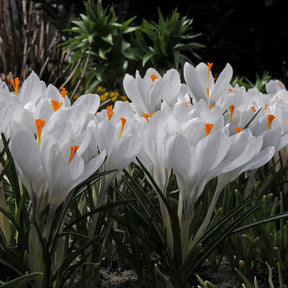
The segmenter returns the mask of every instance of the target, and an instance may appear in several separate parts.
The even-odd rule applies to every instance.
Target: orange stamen
[[[271,124],[276,117],[274,115],[270,114],[268,115],[268,119],[267,128],[266,128],[268,131]]]
[[[67,90],[63,87],[62,86],[61,92],[60,92],[62,97],[65,98],[66,94],[67,94]]]
[[[107,107],[107,110],[108,120],[112,120],[111,119],[114,113],[113,110],[113,105],[111,105]]]
[[[36,119],[35,122],[37,129],[37,133],[38,143],[39,147],[41,143],[41,135],[44,124],[45,126],[46,121],[41,119]]]
[[[186,106],[187,108],[190,103],[188,102],[186,102]]]
[[[209,106],[209,109],[212,110],[213,108],[213,106]]]
[[[236,127],[236,130],[237,134],[243,131],[243,129],[239,127]]]
[[[143,117],[148,121],[146,122],[150,123],[148,118],[148,114],[146,113],[144,115],[143,113]]]
[[[280,82],[278,82],[278,84],[282,89],[282,86]]]
[[[213,63],[207,62],[208,68],[207,83],[208,86],[209,77],[210,73]],[[209,100],[209,89],[207,86],[206,91],[207,89],[208,98]]]
[[[251,108],[256,114],[257,109],[256,111],[256,109],[253,105]]]
[[[209,88],[207,86],[206,91],[207,89],[208,98],[209,100]]]
[[[269,104],[265,104],[265,111],[267,111],[268,105]]]
[[[231,123],[233,115],[235,108],[235,106],[234,105],[230,105],[229,107],[230,111],[230,120],[229,120]]]
[[[126,119],[124,118],[120,118],[122,122],[121,132],[120,133],[120,137],[122,137],[123,130],[126,123]]]
[[[55,100],[51,100],[51,101],[53,108],[53,109],[55,113],[58,109],[59,110],[63,103]]]
[[[75,146],[71,146],[70,151],[69,161],[68,164],[72,161],[79,147],[79,145],[73,145]]]
[[[17,97],[18,95],[18,91],[20,80],[19,82],[19,77],[18,77],[14,79],[11,79],[11,82],[14,88],[14,90]]]
[[[206,136],[208,136],[209,135],[211,131],[214,126],[214,124],[206,123],[205,124]]]
[[[229,91],[227,92],[232,92],[234,90],[231,88],[227,90]]]
[[[153,74],[150,76],[153,82],[157,79],[159,78],[154,74]]]
[[[156,112],[154,112],[150,114],[151,119],[152,118]]]
[[[207,78],[208,80],[209,76],[213,63],[211,63],[207,62],[208,68],[208,78]]]

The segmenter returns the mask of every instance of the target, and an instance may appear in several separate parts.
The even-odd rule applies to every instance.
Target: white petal
[[[184,65],[184,77],[185,81],[189,88],[192,93],[193,97],[195,97],[196,102],[197,102],[201,99],[204,99],[207,103],[208,101],[208,95],[206,90],[204,90],[204,88],[201,82],[201,80],[195,68],[190,64],[186,62]]]

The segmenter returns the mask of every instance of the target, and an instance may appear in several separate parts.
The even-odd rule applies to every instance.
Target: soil
[[[124,288],[137,287],[137,276],[133,270],[129,269],[123,269],[112,267],[103,267],[100,272],[101,274],[99,283],[97,284],[97,288]],[[231,267],[228,261],[224,258],[217,272],[211,273],[209,267],[208,261],[205,261],[199,270],[198,274],[203,280],[207,280],[211,282],[216,285],[220,288],[242,288],[241,283],[238,277],[231,271]]]
[[[128,288],[132,287],[131,282],[136,284],[137,277],[134,271],[130,269],[126,270],[107,268],[101,268],[101,274],[99,283],[97,284],[97,288]]]
[[[240,280],[238,276],[231,271],[231,266],[227,259],[227,258],[224,257],[217,271],[212,273],[210,272],[209,265],[208,261],[205,261],[202,265],[199,270],[199,273],[197,273],[203,280],[207,280],[215,285],[220,288],[242,288],[241,284],[242,285]]]
[[[227,259],[224,256],[217,272],[211,273],[209,267],[208,261],[205,261],[200,268],[197,274],[204,280],[208,280],[219,288],[243,288],[242,283],[240,278],[236,274],[231,271],[231,266]],[[133,270],[127,268],[123,269],[119,268],[114,266],[106,267],[101,268],[101,273],[100,280],[96,287],[99,288],[138,288],[137,283],[137,276]],[[257,276],[258,288],[265,288],[270,287],[268,280],[268,272],[265,268],[265,270],[259,272]],[[277,287],[277,280],[278,278],[275,271],[273,278],[273,282]],[[288,286],[284,284],[284,288],[288,288]]]

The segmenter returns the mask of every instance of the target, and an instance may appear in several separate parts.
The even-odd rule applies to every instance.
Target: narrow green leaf
[[[282,219],[288,218],[288,212],[285,212],[285,213],[274,215],[276,216],[271,216],[261,220],[257,221],[254,222],[244,226],[237,228],[233,231],[233,233],[237,233],[244,230],[255,227],[256,226],[271,222],[272,221],[274,221]]]
[[[102,35],[101,39],[110,44],[113,45],[113,38],[112,34],[107,34],[109,35],[103,36]]]
[[[25,285],[30,282],[30,281],[40,277],[43,276],[43,273],[39,272],[35,272],[33,273],[27,274],[19,277],[15,279],[5,283],[5,284],[0,285],[0,287],[7,288],[12,288],[23,287],[23,285]]]
[[[236,268],[235,269],[235,270],[238,275],[244,283],[245,284],[247,288],[254,288],[253,284]]]
[[[100,48],[98,52],[99,52],[100,59],[101,57],[103,60],[107,60],[106,54],[108,51],[101,48]]]
[[[278,276],[280,288],[284,288],[284,284],[281,268],[281,266],[279,262],[277,262],[278,274]]]
[[[266,261],[265,263],[268,268],[269,273],[268,271],[269,276],[268,274],[268,280],[269,286],[270,288],[274,288],[274,286],[272,278],[272,270],[270,266]]]
[[[143,58],[142,63],[143,68],[147,62],[154,56],[154,52],[155,51],[146,53],[144,57]]]

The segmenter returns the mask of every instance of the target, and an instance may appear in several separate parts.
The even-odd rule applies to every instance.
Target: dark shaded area
[[[282,79],[287,85],[288,19],[284,0],[232,0],[193,0],[189,1],[181,0],[175,1],[153,0],[140,1],[130,0],[118,0],[112,1],[104,0],[103,4],[109,4],[113,3],[119,10],[121,15],[126,15],[127,18],[137,16],[136,21],[139,25],[143,18],[152,21],[157,21],[158,14],[156,9],[159,7],[165,16],[170,15],[172,10],[176,8],[182,15],[193,19],[193,27],[194,31],[202,33],[201,43],[206,44],[208,48],[198,51],[204,62],[213,62],[215,69],[221,70],[228,61],[232,66],[235,74],[248,77],[252,82],[257,72],[260,76],[264,71],[268,71],[273,78]]]

